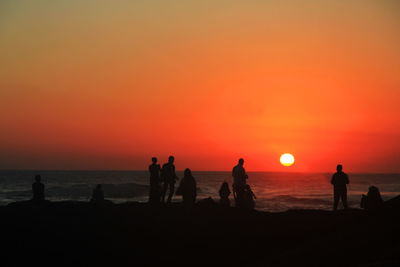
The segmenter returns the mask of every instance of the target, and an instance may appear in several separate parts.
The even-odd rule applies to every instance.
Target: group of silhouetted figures
[[[179,179],[175,172],[174,157],[170,156],[167,163],[166,163],[161,167],[157,162],[157,157],[152,157],[152,163],[149,167],[150,177],[149,204],[157,205],[161,203],[165,203],[165,198],[168,191],[168,196],[166,204],[170,204],[175,190],[175,184]],[[256,198],[250,187],[245,181],[248,177],[243,166],[244,160],[240,159],[238,164],[233,168],[232,175],[234,179],[232,188],[235,201],[237,207],[253,209],[255,205],[254,199]],[[182,196],[182,201],[185,207],[190,208],[195,204],[197,193],[197,188],[195,179],[192,174],[191,170],[187,168],[184,172],[184,175],[180,182],[175,194]],[[223,182],[219,191],[221,206],[228,207],[230,206],[229,196],[231,193],[227,182]]]
[[[150,178],[149,203],[154,205],[155,204],[163,202],[164,204],[167,191],[168,193],[167,204],[171,203],[175,190],[175,184],[179,179],[175,172],[174,157],[170,156],[167,163],[163,164],[162,169],[158,163],[157,165],[157,158],[155,157],[152,158],[152,164],[149,166]],[[175,194],[177,195],[181,195],[184,206],[189,207],[193,206],[195,204],[197,193],[197,187],[196,182],[192,174],[191,170],[188,168],[184,170],[184,176],[180,182]]]
[[[347,197],[347,184],[349,184],[349,179],[347,174],[343,172],[343,168],[342,165],[337,165],[337,172],[333,176],[331,180],[331,184],[333,185],[334,189],[334,205],[332,209],[337,210],[340,199],[341,200],[344,208],[346,209],[348,208]],[[382,207],[383,200],[380,193],[378,188],[374,186],[370,186],[367,195],[362,195],[360,206],[364,209],[371,210],[376,210]]]
[[[170,156],[167,163],[160,167],[155,156],[152,159],[152,163],[149,167],[150,177],[149,204],[154,205],[159,205],[165,202],[165,198],[168,192],[166,204],[170,204],[174,194],[182,196],[182,203],[187,208],[193,207],[196,202],[197,190],[197,185],[190,169],[185,169],[183,178],[182,178],[175,193],[175,184],[179,179],[175,172],[174,157]],[[254,209],[256,197],[251,188],[247,183],[248,176],[243,166],[245,160],[239,159],[238,164],[233,167],[232,174],[233,180],[232,189],[236,207],[247,209]],[[340,199],[344,208],[348,208],[347,199],[347,185],[349,182],[348,174],[344,173],[342,165],[338,165],[336,173],[332,176],[331,183],[334,189],[334,202],[333,209],[337,210]],[[360,207],[369,210],[377,210],[382,206],[383,201],[378,188],[374,186],[370,186],[367,195],[362,195]],[[41,175],[35,175],[35,181],[32,185],[33,199],[34,203],[39,204],[45,201],[44,185],[41,181]],[[219,190],[220,201],[220,205],[224,207],[229,207],[231,206],[229,197],[231,193],[228,182],[223,182]],[[101,205],[105,203],[104,194],[101,184],[98,184],[93,191],[91,202],[97,205]]]

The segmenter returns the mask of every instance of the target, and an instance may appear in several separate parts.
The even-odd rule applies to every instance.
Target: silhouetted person
[[[184,172],[184,176],[180,183],[178,190],[179,190],[181,195],[182,195],[183,203],[186,208],[191,208],[195,203],[196,198],[197,194],[196,182],[193,176],[192,175],[191,170],[187,168]]]
[[[101,184],[98,184],[94,190],[93,191],[92,195],[91,202],[98,204],[103,204],[104,202],[104,192]]]
[[[152,164],[149,166],[150,178],[149,201],[149,203],[155,204],[160,203],[161,193],[160,177],[160,173],[161,169],[159,164],[157,164],[157,158],[153,156],[152,160]]]
[[[367,210],[377,210],[381,208],[383,203],[383,200],[381,196],[380,192],[378,188],[374,186],[370,186],[366,197],[363,193],[361,203],[361,208],[363,208]]]
[[[164,184],[163,190],[162,201],[165,202],[165,197],[167,189],[169,188],[169,193],[167,201],[168,204],[171,203],[172,197],[174,193],[175,188],[175,184],[178,179],[178,178],[175,172],[174,160],[174,156],[170,156],[167,163],[164,164],[161,170],[161,174]]]
[[[245,185],[244,196],[244,204],[243,206],[248,209],[254,209],[255,205],[255,201],[256,197],[252,190],[251,191],[250,185]]]
[[[41,183],[41,177],[40,175],[36,175],[35,177],[35,181],[32,185],[33,201],[38,203],[43,202],[45,198],[44,193],[44,184]]]
[[[337,210],[338,205],[340,198],[342,201],[343,205],[345,209],[348,207],[347,202],[347,186],[345,185],[349,184],[349,180],[347,174],[345,174],[342,170],[342,165],[337,165],[337,171],[333,176],[331,180],[331,183],[334,187],[334,210]]]
[[[231,193],[229,186],[227,182],[223,182],[221,186],[219,191],[220,199],[220,205],[224,207],[230,207],[230,203],[229,196]]]
[[[232,175],[234,179],[232,187],[233,189],[233,194],[235,199],[236,205],[236,206],[240,206],[243,202],[244,192],[246,183],[247,175],[243,166],[244,165],[244,161],[241,157],[238,162],[238,165],[235,166],[232,171]]]

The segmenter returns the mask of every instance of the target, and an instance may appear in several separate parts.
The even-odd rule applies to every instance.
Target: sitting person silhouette
[[[250,185],[246,185],[244,191],[244,208],[249,209],[254,209],[255,205],[255,201],[256,197],[252,190],[251,191]]]
[[[104,201],[104,194],[101,183],[100,185],[99,183],[94,190],[92,195],[91,202],[97,204],[102,204]]]
[[[227,182],[223,182],[221,186],[219,191],[220,199],[220,205],[223,207],[230,207],[230,203],[229,196],[231,193],[229,186]]]
[[[367,195],[362,194],[361,204],[361,208],[368,210],[377,210],[382,207],[383,201],[380,192],[378,188],[374,186],[370,186],[368,191]]]
[[[196,182],[193,176],[192,175],[191,170],[187,168],[184,172],[184,176],[180,183],[179,188],[178,186],[177,194],[182,195],[183,203],[183,205],[187,208],[192,208],[195,203],[196,198],[197,194]]]
[[[35,177],[35,181],[32,185],[33,201],[37,203],[43,202],[45,200],[44,191],[44,184],[41,183],[41,177],[40,175],[36,175]]]

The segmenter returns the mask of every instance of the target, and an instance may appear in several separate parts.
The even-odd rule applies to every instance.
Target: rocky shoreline
[[[375,212],[353,209],[334,212],[318,210],[295,210],[278,213],[242,210],[234,208],[222,208],[215,204],[206,201],[198,203],[194,209],[189,211],[177,204],[167,207],[152,207],[145,203],[132,202],[121,204],[109,203],[100,207],[87,202],[47,202],[41,205],[35,205],[29,201],[12,203],[7,206],[0,207],[2,251],[6,266],[16,266],[28,263],[45,266],[67,265],[72,266],[152,266],[171,265],[202,266],[209,265],[232,266],[400,266],[400,201],[398,197],[386,203],[385,209]]]

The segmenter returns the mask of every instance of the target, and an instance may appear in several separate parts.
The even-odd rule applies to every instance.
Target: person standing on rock
[[[342,200],[343,206],[346,210],[348,206],[347,201],[347,184],[349,184],[349,179],[347,174],[342,171],[343,168],[341,164],[337,165],[337,171],[333,176],[331,180],[331,184],[333,185],[334,189],[334,205],[333,210],[337,210],[338,204],[340,199]]]
[[[244,194],[246,183],[247,175],[243,166],[245,161],[241,158],[240,158],[237,165],[233,168],[232,173],[233,179],[234,179],[232,187],[233,189],[233,193],[237,207],[241,206],[243,203],[244,198]]]
[[[45,198],[44,192],[44,188],[45,188],[43,183],[41,183],[41,177],[40,175],[36,175],[35,177],[35,181],[32,185],[32,190],[33,196],[32,200],[36,203],[40,203],[44,202]]]
[[[174,156],[170,156],[167,163],[164,164],[161,170],[161,174],[164,184],[163,188],[162,201],[164,204],[165,200],[165,196],[168,189],[169,187],[169,193],[167,201],[167,204],[170,204],[172,200],[172,197],[174,193],[175,189],[175,184],[178,179],[178,178],[175,172],[174,160]]]
[[[161,169],[159,164],[157,164],[157,158],[153,156],[152,160],[152,164],[149,166],[150,178],[149,201],[149,203],[154,204],[160,203],[161,192],[160,179],[160,173]]]

